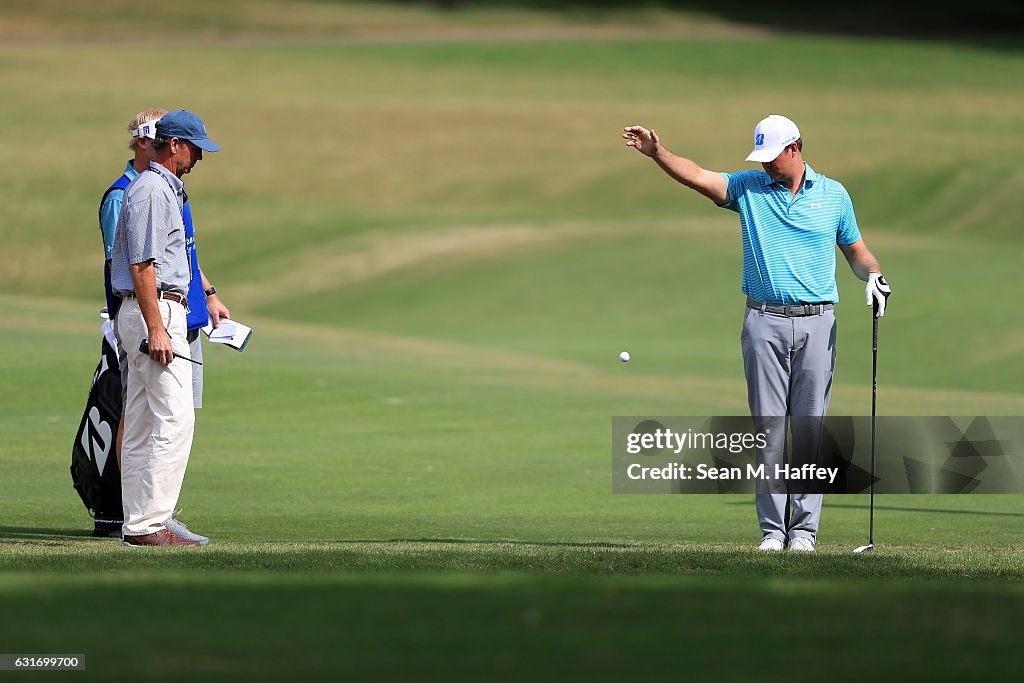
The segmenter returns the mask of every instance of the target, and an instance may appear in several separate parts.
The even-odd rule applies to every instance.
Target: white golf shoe
[[[810,553],[815,551],[814,544],[811,540],[805,537],[795,537],[789,541],[789,547],[790,551],[799,552],[806,552]]]
[[[784,545],[781,540],[771,537],[765,537],[758,547],[758,550],[762,552],[771,552],[784,550]]]
[[[202,545],[209,544],[209,538],[193,532],[183,523],[176,519],[176,515],[180,514],[182,510],[178,509],[174,513],[171,518],[165,522],[165,528],[176,536],[187,541],[195,541]]]

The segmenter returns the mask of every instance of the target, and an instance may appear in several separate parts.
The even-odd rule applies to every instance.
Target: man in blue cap
[[[154,155],[151,142],[156,136],[156,124],[168,111],[160,108],[149,108],[136,115],[127,127],[132,137],[129,147],[135,156],[127,162],[124,173],[104,192],[99,211],[99,220],[106,260],[104,269],[107,311],[113,323],[122,300],[113,294],[110,281],[110,267],[117,224],[127,186],[141,173],[146,171]],[[190,258],[191,277],[188,295],[189,308],[187,317],[190,352],[194,360],[202,361],[202,345],[198,332],[211,321],[216,328],[221,319],[230,317],[230,312],[223,303],[199,266],[197,249],[190,207],[187,201],[183,207],[183,220],[186,232],[186,250]],[[97,509],[94,535],[120,536],[123,523],[120,495],[116,499],[116,521],[113,512],[105,513],[102,519]],[[193,364],[193,400],[195,409],[202,408],[203,386],[203,365]],[[207,543],[210,539],[192,532],[179,520],[172,518],[166,522],[166,527],[178,536]],[[117,422],[116,455],[116,486],[120,494],[120,461],[124,422],[123,412]],[[127,368],[127,360],[123,349],[118,346],[118,369],[121,374],[121,405],[124,405]],[[100,475],[106,482],[109,465]]]
[[[118,219],[111,264],[111,286],[123,302],[117,315],[117,338],[127,357],[124,432],[121,463],[122,500],[124,509],[123,544],[134,547],[159,545],[198,546],[199,541],[182,539],[166,528],[166,521],[172,518],[188,462],[194,427],[192,375],[187,329],[188,292],[191,272],[183,213],[187,197],[181,178],[203,158],[203,152],[216,152],[221,148],[208,138],[204,122],[190,111],[178,110],[166,114],[156,123],[152,162],[127,187]],[[141,350],[146,341],[149,353]]]

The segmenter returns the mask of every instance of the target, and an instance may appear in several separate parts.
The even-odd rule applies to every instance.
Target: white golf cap
[[[794,142],[802,136],[795,123],[787,117],[779,115],[771,115],[757,123],[754,132],[754,141],[755,145],[753,151],[746,157],[746,161],[759,162],[771,162],[781,153],[786,146]]]

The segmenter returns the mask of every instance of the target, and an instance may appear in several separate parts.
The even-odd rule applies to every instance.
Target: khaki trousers
[[[148,534],[161,530],[174,511],[180,492],[192,444],[194,424],[192,369],[188,360],[176,358],[165,367],[139,351],[141,340],[148,338],[148,330],[136,300],[126,298],[117,316],[119,341],[127,356],[128,366],[125,401],[125,422],[122,448],[121,479],[124,516],[123,534],[127,536]],[[189,357],[189,345],[186,339],[186,309],[178,303],[159,299],[158,304],[162,319],[176,353]]]

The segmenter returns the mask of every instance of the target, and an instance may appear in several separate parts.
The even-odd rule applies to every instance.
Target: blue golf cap
[[[176,110],[164,114],[156,124],[156,133],[159,138],[177,138],[190,141],[203,150],[210,152],[216,152],[222,148],[208,138],[203,120],[193,113],[186,110]]]

